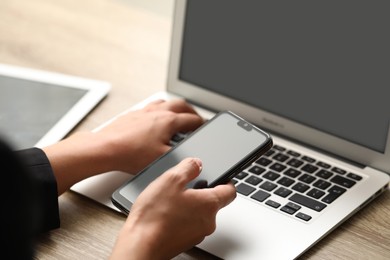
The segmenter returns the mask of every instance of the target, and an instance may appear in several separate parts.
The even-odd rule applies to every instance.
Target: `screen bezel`
[[[208,108],[216,112],[224,110],[231,110],[243,115],[254,124],[280,135],[334,155],[350,160],[362,165],[368,166],[385,171],[390,174],[390,128],[387,136],[387,140],[384,153],[379,152],[351,142],[332,135],[293,121],[283,117],[275,115],[254,106],[250,106],[246,104],[216,93],[196,86],[187,82],[183,81],[179,79],[183,32],[185,23],[186,5],[186,1],[175,1],[174,21],[172,31],[171,47],[167,87],[168,91],[178,95],[201,106]]]
[[[63,87],[81,89],[87,91],[78,102],[77,102],[56,122],[51,126],[50,130],[45,133],[36,143],[34,146],[41,148],[59,141],[63,138],[108,94],[111,86],[108,82],[95,80],[73,76],[46,71],[9,65],[5,64],[0,64],[0,75],[7,77],[11,77],[17,80],[26,80],[36,82],[44,83],[53,88]],[[7,133],[2,133],[6,136],[7,136]],[[42,115],[44,115],[44,111],[42,111]]]

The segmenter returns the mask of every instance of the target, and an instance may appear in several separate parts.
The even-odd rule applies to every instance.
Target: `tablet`
[[[13,148],[18,149],[33,147],[43,147],[59,141],[63,138],[107,95],[111,87],[108,82],[101,81],[83,78],[45,71],[0,64],[0,136],[8,141]]]

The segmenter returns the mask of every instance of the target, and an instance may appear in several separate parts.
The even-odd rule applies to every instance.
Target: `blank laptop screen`
[[[307,1],[299,4],[295,1],[215,1],[188,0],[180,68],[180,79],[246,103],[374,150],[384,153],[389,125],[390,101],[388,91],[390,84],[390,28],[390,1]]]

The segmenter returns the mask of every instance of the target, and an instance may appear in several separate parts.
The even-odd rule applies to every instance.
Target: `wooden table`
[[[135,7],[123,0],[0,0],[0,63],[23,66],[108,81],[112,83],[112,89],[109,95],[74,131],[91,130],[115,115],[133,105],[156,91],[164,89],[166,80],[172,19],[145,9]],[[124,215],[118,213],[78,194],[68,191],[60,197],[61,228],[44,235],[39,239],[37,246],[37,259],[108,259],[117,234],[125,219]],[[386,191],[382,196],[348,220],[301,257],[301,259],[390,259],[390,192]],[[195,248],[178,256],[177,259],[213,259],[213,257]]]

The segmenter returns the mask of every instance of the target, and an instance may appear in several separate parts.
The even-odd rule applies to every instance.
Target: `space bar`
[[[326,207],[326,204],[324,204],[318,201],[312,199],[308,197],[304,196],[296,193],[289,198],[292,201],[302,205],[311,209],[319,212],[320,211]]]

